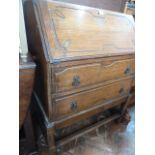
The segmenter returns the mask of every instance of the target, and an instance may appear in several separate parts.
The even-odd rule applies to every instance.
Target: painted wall
[[[123,12],[126,0],[54,0],[56,1],[60,1],[67,2],[75,4],[84,5],[92,7],[100,8],[110,10],[119,12]]]

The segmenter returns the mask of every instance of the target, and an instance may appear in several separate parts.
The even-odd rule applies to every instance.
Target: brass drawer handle
[[[72,86],[76,87],[80,85],[80,77],[77,75],[73,77],[73,79]]]
[[[127,74],[125,75],[129,74],[131,69],[129,68],[131,67],[127,67],[124,72],[124,74]]]
[[[70,105],[71,110],[75,111],[77,108],[77,101],[72,101]]]
[[[120,88],[119,93],[119,94],[123,95],[125,91],[124,92],[124,88]]]

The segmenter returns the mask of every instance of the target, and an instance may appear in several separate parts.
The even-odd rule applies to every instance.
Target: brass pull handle
[[[80,85],[80,77],[77,75],[73,77],[73,79],[72,86],[76,87]]]
[[[127,74],[125,75],[129,74],[131,69],[129,68],[131,67],[127,67],[124,72],[124,74]]]
[[[119,94],[123,95],[124,93],[124,88],[120,88],[119,93]]]
[[[71,110],[75,111],[77,108],[77,101],[72,101],[70,105]]]

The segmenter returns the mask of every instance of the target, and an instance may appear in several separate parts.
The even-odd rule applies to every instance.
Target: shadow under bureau
[[[37,70],[35,83],[35,87],[33,95],[33,101],[35,105],[33,109],[36,121],[41,131],[39,131],[41,144],[46,147],[49,154],[56,154],[56,148],[61,147],[76,138],[115,119],[124,119],[127,114],[127,105],[129,104],[131,97],[130,92],[131,88],[134,84],[135,62],[134,45],[134,21],[132,16],[110,11],[76,5],[48,0],[49,1],[40,0],[24,1],[24,8],[28,41],[29,48],[35,58],[37,66]]]

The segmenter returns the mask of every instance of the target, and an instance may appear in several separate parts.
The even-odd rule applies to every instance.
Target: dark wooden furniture
[[[32,121],[30,110],[30,106],[32,93],[34,80],[35,76],[35,68],[36,66],[32,59],[30,55],[26,56],[28,57],[21,58],[20,56],[19,61],[19,119],[20,137],[19,141],[20,143],[19,145],[20,155],[36,151],[34,135],[34,131]]]
[[[32,93],[34,78],[35,73],[35,69],[36,65],[35,64],[32,60],[30,56],[29,56],[25,58],[19,58],[19,128],[20,126],[20,129],[23,124],[26,117],[26,115],[28,111],[29,106]]]
[[[33,97],[33,102],[35,103],[34,112],[37,121],[42,135],[40,139],[41,144],[46,147],[49,154],[56,154],[56,147],[59,148],[83,134],[92,130],[113,120],[121,118],[126,115],[127,104],[129,104],[131,97],[130,93],[134,78],[134,57],[134,21],[132,16],[114,12],[93,8],[58,2],[50,1],[32,0],[34,1],[25,1],[24,8],[29,48],[32,53],[36,58],[37,67],[37,71],[35,87],[35,91]]]

